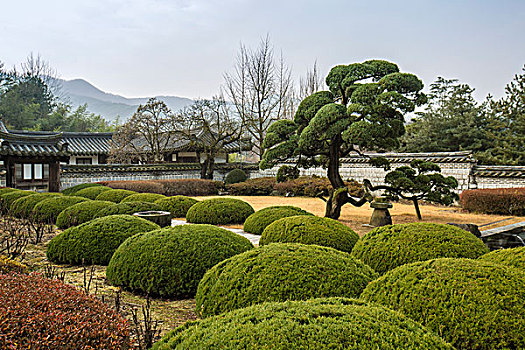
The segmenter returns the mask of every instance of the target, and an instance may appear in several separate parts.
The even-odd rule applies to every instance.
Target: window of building
[[[15,177],[17,181],[32,181],[39,180],[37,181],[45,180],[49,179],[49,164],[38,164],[27,163],[23,164],[15,163]]]
[[[32,164],[23,164],[23,179],[26,180],[30,180],[33,178],[32,175],[32,168],[33,168]]]
[[[76,164],[79,165],[91,165],[92,163],[92,158],[76,158]]]

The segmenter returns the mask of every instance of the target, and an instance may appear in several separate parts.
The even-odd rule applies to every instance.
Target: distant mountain
[[[82,79],[64,80],[58,78],[58,83],[61,87],[60,91],[61,99],[70,104],[75,108],[79,106],[87,103],[89,111],[100,115],[109,121],[114,121],[119,115],[122,120],[126,120],[135,112],[139,104],[145,104],[150,97],[138,98],[128,98],[118,95],[105,92],[97,88],[88,82]],[[174,96],[153,96],[165,102],[171,110],[175,111],[193,103],[191,99]]]

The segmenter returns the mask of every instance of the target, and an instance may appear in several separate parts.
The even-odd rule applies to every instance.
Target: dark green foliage
[[[98,195],[95,199],[97,200],[104,201],[108,201],[116,203],[120,203],[123,199],[129,196],[137,193],[138,192],[128,190],[120,189],[115,189],[108,191],[104,191]]]
[[[65,195],[75,195],[75,193],[83,189],[88,188],[100,186],[102,186],[101,184],[95,183],[84,183],[82,184],[76,185],[65,189],[60,192]]]
[[[233,311],[223,315],[187,323],[169,333],[153,346],[152,350],[181,349],[271,349],[280,350],[341,349],[353,349],[357,350],[372,349],[392,350],[403,349],[454,349],[436,335],[403,315],[383,307],[368,304],[359,300],[342,298],[321,298],[304,301],[292,301],[277,303],[267,303]]]
[[[104,186],[95,186],[93,187],[85,188],[78,191],[73,195],[86,198],[93,200],[101,193],[107,191],[112,190],[111,188]]]
[[[223,224],[243,224],[247,217],[254,213],[254,210],[251,205],[241,200],[229,198],[214,198],[195,203],[188,211],[186,217],[187,221],[191,223],[206,224],[218,225]]]
[[[162,210],[160,206],[154,203],[148,202],[126,202],[124,203],[120,203],[112,205],[102,209],[97,212],[96,217],[102,217],[112,215],[122,214],[131,215],[138,212],[147,211],[157,211]]]
[[[252,244],[245,238],[227,230],[209,225],[181,225],[136,235],[128,239],[117,249],[108,266],[106,273],[110,283],[117,286],[123,286],[133,290],[165,297],[183,297],[194,296],[199,282],[206,271],[216,264],[225,259],[253,248]]]
[[[160,194],[150,193],[137,193],[126,197],[122,199],[121,203],[132,202],[148,202],[152,203],[160,199],[166,198],[166,196]]]
[[[276,242],[287,243],[293,243],[312,244],[329,247],[346,252],[351,252],[359,237],[352,229],[336,220],[314,216],[290,216],[278,220],[272,223],[265,228],[260,239],[260,245],[265,245]]]
[[[11,214],[18,218],[29,218],[35,205],[40,202],[44,200],[48,199],[52,197],[60,196],[63,194],[57,193],[38,193],[27,196],[22,197],[13,202],[11,206]]]
[[[521,349],[525,348],[525,309],[525,273],[518,269],[478,260],[441,258],[398,267],[368,285],[361,295],[362,299],[379,304],[400,312],[436,332],[458,349]]]
[[[114,204],[113,202],[105,201],[93,200],[78,203],[67,208],[62,211],[58,216],[56,221],[56,225],[58,228],[65,229],[72,226],[76,226],[91,220],[95,218],[97,213],[101,210]]]
[[[310,213],[297,207],[291,206],[273,206],[264,208],[250,215],[246,220],[244,224],[243,231],[254,234],[261,235],[266,227],[275,221],[285,217],[300,215],[314,215]]]
[[[201,316],[210,316],[264,302],[269,301],[303,300],[319,297],[339,296],[344,297],[358,297],[367,284],[379,276],[370,267],[346,253],[330,248],[313,245],[291,244],[283,244],[278,243],[258,248],[235,256],[216,265],[206,273],[199,284],[196,297],[196,311]]]
[[[485,261],[487,261],[508,266],[512,266],[525,271],[525,247],[516,247],[518,248],[502,249],[496,250],[481,256],[479,259]]]
[[[78,265],[85,263],[88,264],[107,265],[116,249],[128,238],[136,234],[159,229],[159,226],[149,221],[135,216],[127,215],[113,215],[92,220],[79,226],[72,227],[66,230],[52,239],[48,245],[46,255],[49,260],[56,263],[64,263]]]
[[[525,216],[525,188],[502,188],[498,189],[486,189],[466,190],[461,193],[460,200],[462,207],[468,211],[488,214],[497,214],[508,215]]]
[[[182,196],[173,196],[170,197],[159,199],[154,202],[156,204],[161,208],[161,210],[170,212],[173,218],[185,218],[187,212],[191,206],[192,206],[199,201],[190,197]]]
[[[277,183],[280,183],[288,181],[297,179],[299,177],[300,173],[299,169],[296,167],[294,167],[286,165],[282,165],[278,170],[276,175],[276,179]]]
[[[225,185],[233,184],[245,181],[248,177],[246,173],[241,169],[233,169],[233,170],[229,172],[226,176],[224,180]]]
[[[2,187],[4,188],[0,188],[0,196],[6,193],[12,192],[15,191],[21,191],[18,189],[7,187]]]
[[[44,200],[36,204],[33,209],[32,214],[35,219],[41,222],[52,224],[56,223],[56,220],[59,214],[65,209],[75,204],[82,202],[89,201],[89,199],[81,197],[71,196],[59,196]]]
[[[134,191],[141,193],[156,193],[168,196],[180,195],[191,196],[195,196],[216,195],[223,186],[222,182],[218,181],[199,179],[176,179],[172,180],[152,180],[130,181],[105,181],[100,183],[115,189],[124,189]]]
[[[411,223],[384,226],[372,230],[359,240],[354,247],[352,254],[370,266],[376,271],[381,274],[405,264],[437,258],[468,258],[475,259],[489,251],[482,241],[471,233],[451,225],[427,223]]]
[[[2,213],[6,213],[10,211],[12,205],[16,200],[25,196],[33,195],[37,193],[33,191],[13,190],[15,191],[6,191],[5,193],[1,194],[0,195],[0,204]]]

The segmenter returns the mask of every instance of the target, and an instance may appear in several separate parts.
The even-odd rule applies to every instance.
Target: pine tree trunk
[[[420,221],[422,220],[422,216],[420,210],[418,202],[418,199],[416,197],[412,197],[412,200],[414,205],[418,220]]]

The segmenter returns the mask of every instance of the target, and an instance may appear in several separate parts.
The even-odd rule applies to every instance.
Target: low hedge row
[[[75,193],[86,188],[101,186],[100,184],[96,183],[85,183],[77,185],[65,189],[61,191],[62,194],[67,195],[75,195]]]
[[[71,206],[63,210],[58,216],[56,221],[56,225],[58,228],[65,229],[74,226],[76,226],[89,221],[95,218],[98,212],[103,209],[114,204],[113,202],[105,201],[93,200],[78,203]]]
[[[177,179],[175,180],[155,180],[133,181],[104,181],[99,183],[101,184],[116,189],[124,189],[142,193],[153,193],[162,194],[168,196],[180,195],[193,196],[216,195],[222,187],[222,182],[210,180],[196,179]]]
[[[138,192],[128,190],[120,189],[111,189],[111,190],[100,193],[95,199],[97,200],[114,202],[115,203],[119,203],[124,199],[129,196],[137,193]]]
[[[173,196],[159,199],[154,202],[156,204],[164,211],[167,211],[171,213],[172,218],[185,218],[188,210],[192,206],[198,202],[198,200],[189,197],[183,196]]]
[[[36,220],[47,223],[51,224],[55,224],[58,216],[65,209],[78,203],[82,202],[89,201],[89,199],[83,197],[71,196],[60,196],[56,197],[53,197],[42,201],[36,204],[33,209],[33,215]]]
[[[94,200],[100,194],[106,191],[108,191],[112,189],[106,186],[93,186],[91,187],[85,188],[75,192],[75,196],[83,197],[89,199]]]
[[[460,198],[460,202],[464,209],[472,212],[476,212],[490,214],[525,216],[525,188],[504,188],[500,189],[488,189],[466,190],[461,193]]]
[[[285,217],[300,215],[314,215],[295,206],[271,206],[257,211],[249,216],[244,223],[243,231],[254,234],[261,235],[266,227],[275,221]]]
[[[22,197],[13,202],[11,206],[11,215],[12,215],[18,218],[30,218],[35,205],[44,200],[54,197],[63,195],[59,193],[55,193],[49,192],[51,193],[40,193],[34,194],[27,196]]]
[[[31,195],[37,194],[37,193],[33,191],[15,190],[13,191],[7,191],[4,193],[0,195],[0,208],[2,213],[5,214],[11,211],[12,209],[11,207],[14,202],[20,198]]]
[[[263,177],[259,178],[249,179],[243,182],[238,183],[229,185],[226,187],[231,195],[260,196],[266,196],[272,194],[276,181],[275,177]]]
[[[202,224],[222,225],[229,224],[243,224],[247,218],[255,212],[251,205],[239,199],[227,198],[213,198],[207,200],[201,201],[193,205],[187,212],[186,217],[187,221],[191,223]]]
[[[126,197],[122,199],[121,203],[132,202],[148,202],[152,203],[160,199],[166,198],[167,197],[161,194],[151,193],[137,193]]]
[[[160,206],[154,203],[148,202],[127,202],[121,203],[114,204],[100,210],[96,213],[95,217],[103,217],[111,215],[118,215],[120,214],[131,215],[138,212],[147,211],[153,211],[151,210],[157,211],[162,210]]]

